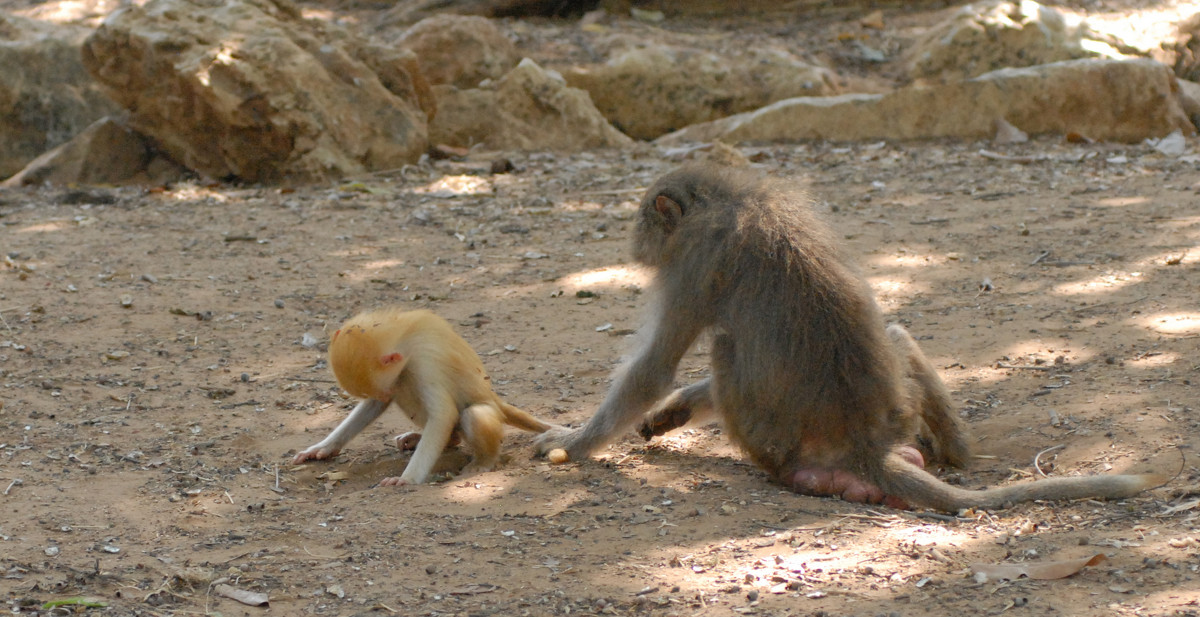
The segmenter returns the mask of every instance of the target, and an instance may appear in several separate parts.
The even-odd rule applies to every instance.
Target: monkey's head
[[[662,265],[675,235],[695,200],[693,192],[695,185],[694,175],[698,168],[692,166],[671,172],[661,178],[648,189],[642,201],[633,244],[633,256],[636,261],[646,266],[655,267]]]
[[[380,339],[380,333],[375,331],[380,324],[371,325],[347,324],[332,335],[329,347],[329,364],[340,386],[354,397],[387,401],[392,398],[397,380],[406,363],[406,357],[395,351],[384,351]]]

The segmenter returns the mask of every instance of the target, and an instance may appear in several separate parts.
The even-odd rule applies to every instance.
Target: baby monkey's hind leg
[[[492,403],[481,403],[472,405],[461,412],[460,417],[461,428],[467,445],[471,448],[473,459],[464,469],[464,473],[492,471],[497,465],[503,430],[503,415]]]
[[[393,438],[397,448],[403,451],[408,451],[415,450],[421,439],[421,433],[416,431],[410,431],[397,435]],[[449,448],[455,447],[461,443],[461,431],[455,430],[452,434],[449,442],[446,447]]]

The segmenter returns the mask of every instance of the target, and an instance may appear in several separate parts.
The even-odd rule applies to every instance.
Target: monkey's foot
[[[340,449],[323,448],[318,445],[314,445],[296,454],[292,460],[292,464],[299,464],[311,460],[324,460],[335,456],[340,453]]]
[[[398,435],[394,437],[396,447],[401,450],[415,450],[415,449],[421,438],[421,433],[409,431]]]
[[[884,494],[881,489],[846,470],[834,468],[804,468],[793,472],[788,483],[791,489],[802,494],[816,496],[837,496],[848,502],[877,504],[881,503],[895,509],[908,509],[909,505],[901,498]],[[920,467],[924,467],[924,461],[919,451],[911,446],[901,446],[896,449],[896,453],[911,463]]]
[[[570,460],[581,460],[587,457],[587,453],[576,455],[571,450],[571,445],[579,431],[562,427],[554,426],[535,438],[535,449],[539,455],[548,457],[554,464],[564,463]]]
[[[684,426],[692,419],[693,411],[690,407],[682,406],[668,406],[657,411],[645,419],[639,427],[638,432],[647,442],[654,437],[663,435],[673,430]]]
[[[409,481],[401,477],[387,477],[379,482],[379,486],[393,486],[398,487],[407,486],[411,486]]]

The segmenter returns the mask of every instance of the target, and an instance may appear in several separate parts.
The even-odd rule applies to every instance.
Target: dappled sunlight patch
[[[215,66],[231,66],[235,64],[234,56],[239,52],[235,47],[226,44],[212,53],[211,60],[197,71],[197,78],[201,84],[206,87],[211,87],[211,77],[210,70]]]
[[[17,233],[45,233],[61,231],[68,227],[67,221],[61,220],[47,222],[31,225],[18,229]]]
[[[514,461],[496,471],[455,478],[438,486],[439,496],[447,502],[476,505],[497,502],[503,511],[511,515],[552,517],[576,509],[579,503],[592,501],[596,496],[585,488],[570,488],[544,493],[538,493],[522,490],[514,492],[532,476],[524,470],[513,472],[505,472],[511,466],[515,466]],[[541,464],[542,470],[535,469],[527,470],[538,475],[553,474],[555,465]],[[560,471],[565,474],[574,474],[577,470],[567,467]],[[497,533],[508,537],[510,529],[500,528]]]
[[[686,428],[682,430],[676,430],[661,436],[655,438],[654,443],[656,447],[664,449],[669,449],[673,451],[688,451],[697,448],[706,443],[707,432],[691,428]]]
[[[383,259],[379,260],[368,261],[358,265],[356,271],[345,271],[343,276],[351,281],[361,281],[374,279],[378,277],[386,270],[394,270],[406,264],[405,260],[395,259]]]
[[[1118,4],[1103,6],[1089,6],[1085,14],[1090,28],[1103,33],[1113,35],[1132,47],[1140,49],[1157,49],[1166,41],[1172,41],[1177,35],[1177,25],[1190,16],[1200,11],[1200,2],[1177,1],[1137,4]]]
[[[973,540],[972,534],[948,528],[938,525],[915,525],[913,526],[897,526],[885,529],[881,533],[898,542],[923,547],[940,546],[944,547],[951,546],[955,547],[970,544]]]
[[[868,281],[875,293],[879,302],[886,307],[908,301],[915,295],[928,292],[931,288],[927,282],[918,284],[911,281],[906,281],[877,277],[869,277]]]
[[[861,258],[861,263],[865,266],[871,268],[891,268],[895,267],[910,268],[921,268],[941,265],[956,260],[948,256],[934,253],[921,253],[904,250],[898,254],[882,255]]]
[[[1124,364],[1130,367],[1142,369],[1160,368],[1172,365],[1178,362],[1182,359],[1179,354],[1172,352],[1155,352],[1151,353],[1141,354],[1135,357],[1124,360]]]
[[[1167,314],[1159,313],[1159,314],[1140,316],[1129,321],[1134,324],[1161,334],[1181,336],[1190,335],[1200,335],[1200,314],[1180,313]]]
[[[1141,281],[1142,272],[1109,272],[1089,279],[1064,283],[1058,285],[1053,288],[1052,293],[1069,296],[1092,295],[1099,293],[1107,293]]]
[[[1200,262],[1200,246],[1191,246],[1193,247],[1182,248],[1156,253],[1138,260],[1134,262],[1136,265],[1150,267],[1188,265],[1194,265]]]
[[[1132,196],[1130,197],[1114,197],[1098,199],[1094,203],[1099,206],[1114,207],[1127,207],[1145,204],[1150,202],[1150,198],[1145,196]]]
[[[65,0],[57,2],[39,2],[29,8],[24,8],[12,11],[14,14],[58,24],[85,23],[96,20],[126,4],[142,5],[145,1],[126,3],[116,0]]]
[[[430,195],[436,197],[454,197],[468,195],[484,195],[493,193],[493,186],[490,180],[481,176],[465,175],[451,175],[442,177],[426,185],[412,188],[411,193]]]
[[[501,470],[475,474],[465,477],[458,477],[438,486],[437,490],[442,498],[461,504],[477,504],[486,502],[510,492],[516,484],[518,478]],[[560,512],[565,508],[555,509],[552,501],[546,505],[553,508],[546,514]]]
[[[556,203],[552,211],[559,212],[568,212],[572,213],[587,212],[594,212],[602,210],[604,208],[603,204],[594,201],[580,200],[563,200]]]
[[[588,289],[603,288],[617,289],[632,285],[644,287],[650,283],[651,277],[649,270],[636,266],[609,266],[602,268],[578,272],[564,276],[557,281],[558,285],[571,292]]]
[[[208,200],[217,203],[225,203],[231,198],[218,188],[210,188],[187,184],[181,184],[171,190],[165,191],[159,195],[166,198],[177,201],[191,201]]]
[[[358,245],[351,248],[335,251],[328,252],[327,256],[343,259],[365,258],[382,250],[381,246]]]

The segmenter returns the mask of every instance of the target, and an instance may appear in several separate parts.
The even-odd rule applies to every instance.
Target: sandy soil
[[[337,389],[322,357],[326,333],[355,311],[386,305],[431,308],[449,320],[479,353],[504,398],[551,422],[579,424],[595,409],[638,323],[646,277],[628,264],[627,240],[639,191],[688,155],[652,149],[571,156],[509,153],[514,173],[490,174],[491,153],[300,191],[188,184],[157,190],[92,188],[0,191],[0,589],[9,612],[51,614],[42,603],[80,597],[106,603],[88,615],[949,615],[1200,615],[1197,372],[1200,347],[1200,216],[1195,210],[1200,177],[1195,158],[1166,158],[1147,146],[1085,145],[1046,139],[1013,148],[964,143],[804,145],[740,149],[764,172],[805,179],[819,206],[861,261],[889,318],[907,324],[955,392],[980,454],[970,469],[943,475],[970,488],[1029,480],[1041,470],[1051,476],[1147,470],[1177,475],[1168,486],[1119,502],[1040,503],[952,518],[792,495],[740,458],[714,425],[646,444],[632,434],[591,461],[555,467],[533,457],[531,435],[509,429],[502,469],[401,490],[373,486],[408,462],[389,438],[413,426],[392,410],[333,461],[291,466],[290,455],[322,438],[354,404]],[[979,581],[971,564],[1029,564],[1097,556],[1107,557],[1064,580]],[[703,343],[683,362],[680,384],[706,375]],[[226,588],[268,594],[270,607],[250,607],[219,594]],[[463,452],[446,454],[445,469],[462,467]],[[1025,161],[987,159],[984,147]]]

